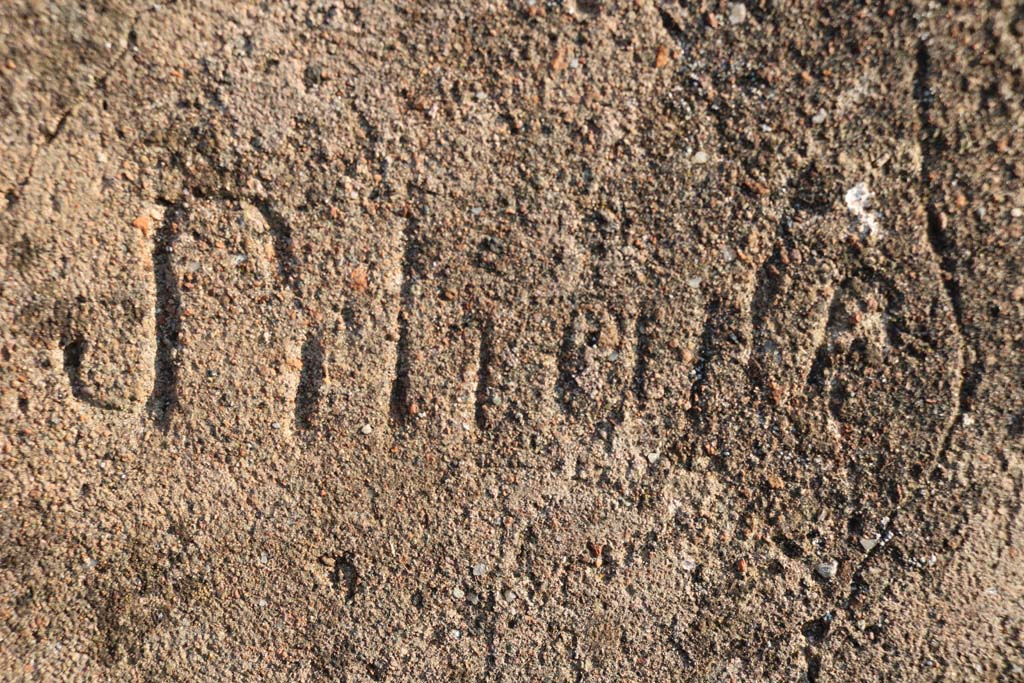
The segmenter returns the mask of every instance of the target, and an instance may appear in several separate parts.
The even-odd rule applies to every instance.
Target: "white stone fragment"
[[[874,195],[870,190],[865,182],[860,182],[848,190],[845,194],[845,202],[852,219],[852,229],[862,237],[870,240],[874,240],[881,236],[881,226],[877,216],[873,209],[873,203]]]
[[[877,546],[879,541],[879,537],[877,535],[872,537],[864,537],[860,539],[860,543],[865,552],[870,552]]]

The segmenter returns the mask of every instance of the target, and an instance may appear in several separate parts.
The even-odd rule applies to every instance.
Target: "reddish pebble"
[[[656,68],[662,68],[668,64],[669,60],[669,52],[667,47],[661,44],[657,49],[654,64]]]
[[[349,285],[352,290],[361,293],[366,291],[368,287],[368,272],[364,266],[359,266],[350,273],[349,280]]]
[[[149,237],[150,234],[151,220],[148,215],[142,214],[133,221],[132,225],[141,231],[145,237]]]

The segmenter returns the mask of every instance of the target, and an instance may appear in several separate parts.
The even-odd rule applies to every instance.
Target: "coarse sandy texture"
[[[3,681],[1024,681],[1024,10],[1016,1],[880,2],[605,0],[170,2],[8,0],[0,4],[0,671]]]

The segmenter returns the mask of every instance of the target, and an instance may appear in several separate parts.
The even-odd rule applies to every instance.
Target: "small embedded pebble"
[[[479,604],[480,600],[479,595],[474,592],[470,592],[468,595],[468,601],[473,605]]]
[[[668,64],[669,60],[669,52],[667,47],[661,44],[657,49],[654,63],[656,68],[662,68]]]
[[[729,22],[733,25],[738,25],[744,23],[747,19],[748,14],[746,6],[742,3],[736,2],[738,3],[732,3],[729,7]]]
[[[478,563],[472,568],[472,572],[473,576],[478,577],[483,575],[486,571],[486,566],[482,563]]]
[[[694,153],[691,160],[695,164],[701,165],[707,163],[709,159],[708,155],[704,150],[700,150]]]
[[[835,577],[838,567],[838,563],[834,560],[832,561],[824,562],[818,565],[816,569],[817,572],[823,579],[830,580]]]
[[[823,124],[827,117],[827,112],[823,109],[819,109],[812,117],[812,122],[816,125]]]
[[[371,434],[373,430],[372,426],[368,423],[365,423],[360,430],[363,435],[367,435]]]
[[[513,602],[517,597],[516,593],[512,590],[507,590],[504,594],[504,599],[508,602]]]
[[[457,600],[462,600],[465,596],[465,592],[459,587],[455,587],[452,591],[452,596]]]
[[[647,459],[650,464],[655,464],[659,459],[660,455],[656,452],[652,452],[647,454]]]
[[[875,547],[878,543],[878,537],[876,536],[870,538],[866,537],[861,539],[860,543],[865,552],[871,552]]]
[[[450,632],[450,637],[454,640],[459,640],[461,637],[461,631],[458,629],[452,629]]]
[[[349,288],[356,292],[363,293],[368,289],[368,272],[366,267],[360,265],[349,273]]]
[[[686,558],[682,560],[681,565],[683,569],[688,572],[692,571],[696,568],[697,564],[692,558]]]
[[[132,225],[141,231],[146,238],[150,236],[151,218],[147,215],[143,214],[138,217],[133,221]]]

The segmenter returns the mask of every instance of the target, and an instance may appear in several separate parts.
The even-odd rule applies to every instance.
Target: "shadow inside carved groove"
[[[291,229],[287,221],[266,201],[258,201],[255,205],[269,227],[272,239],[274,256],[277,262],[279,277],[293,292],[295,305],[301,309],[302,305],[301,294],[301,285],[296,272],[296,259],[294,253]]]
[[[76,338],[69,341],[62,341],[63,351],[63,366],[69,380],[73,396],[80,400],[86,400],[84,393],[84,388],[81,381],[81,365],[85,350],[85,341],[80,338]]]
[[[178,375],[176,358],[180,329],[181,298],[178,278],[173,265],[173,245],[177,238],[179,226],[185,219],[184,211],[178,206],[168,207],[165,218],[156,229],[152,257],[156,293],[155,312],[156,346],[154,387],[147,407],[159,427],[166,429],[172,412],[177,405],[178,393]]]
[[[353,603],[359,590],[360,576],[351,552],[345,552],[337,555],[326,555],[320,558],[320,562],[328,568],[331,583],[335,590],[344,594],[346,602]]]
[[[656,322],[654,313],[648,308],[641,313],[636,322],[635,333],[634,364],[632,382],[632,388],[637,404],[638,409],[643,410],[647,406],[648,392],[647,384],[649,377],[649,368],[652,354],[651,336],[655,330]]]
[[[321,391],[325,375],[323,348],[320,339],[316,336],[310,333],[303,346],[301,356],[301,372],[295,402],[295,421],[298,429],[309,429],[315,423]]]
[[[89,350],[89,343],[79,336],[71,337],[67,336],[61,338],[60,345],[63,350],[63,370],[68,377],[68,382],[71,386],[71,395],[83,402],[105,411],[116,411],[118,406],[98,399],[90,392],[86,383],[82,376],[82,363]]]
[[[755,347],[763,347],[765,342],[764,337],[768,334],[767,323],[782,290],[785,276],[786,265],[783,259],[783,254],[787,247],[788,236],[784,231],[780,231],[780,235],[771,255],[762,264],[758,272],[755,290],[752,297],[751,306],[751,316]]]
[[[826,384],[828,380],[827,375],[833,365],[831,354],[831,338],[836,332],[839,321],[839,315],[841,307],[841,298],[847,285],[845,280],[833,292],[828,308],[828,315],[825,328],[825,334],[820,345],[815,351],[812,361],[806,375],[804,384],[809,394],[814,395],[825,395],[830,389]]]
[[[487,405],[491,397],[491,366],[493,359],[492,332],[489,324],[485,323],[480,330],[480,336],[477,375],[477,383],[475,393],[475,419],[478,429],[485,430],[488,424]]]
[[[81,375],[83,360],[88,350],[88,344],[82,337],[75,337],[62,339],[61,344],[63,351],[63,367],[68,379],[74,398],[94,407],[106,410],[115,410],[117,407],[97,399],[89,392]]]
[[[707,401],[705,394],[705,388],[708,378],[709,365],[715,350],[716,337],[719,333],[720,322],[718,318],[722,305],[718,298],[713,298],[706,306],[704,323],[700,338],[699,346],[693,371],[693,378],[690,394],[690,408],[688,412],[688,416],[697,433],[706,433],[708,428]]]
[[[683,30],[676,18],[663,6],[659,6],[658,9],[660,19],[663,27],[668,34],[675,40],[680,40],[683,35]]]
[[[399,301],[400,306],[397,320],[398,324],[398,339],[396,347],[395,365],[390,396],[389,408],[392,420],[400,424],[404,424],[409,415],[410,403],[409,391],[410,387],[410,342],[409,317],[413,303],[413,279],[417,247],[415,238],[416,224],[415,218],[411,216],[407,219],[403,234],[403,250],[401,270],[401,283]]]
[[[560,341],[556,364],[558,371],[558,376],[556,388],[558,403],[563,413],[568,415],[574,413],[574,396],[580,390],[575,377],[576,365],[574,339],[575,328],[578,317],[578,310],[573,310],[569,324],[565,327]]]
[[[408,323],[404,319],[404,314],[400,314],[399,337],[397,344],[396,362],[390,397],[390,412],[392,419],[399,423],[404,423],[408,417],[410,401],[409,396],[409,340]]]

